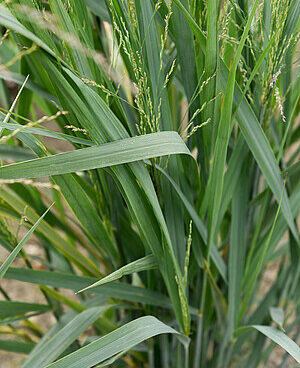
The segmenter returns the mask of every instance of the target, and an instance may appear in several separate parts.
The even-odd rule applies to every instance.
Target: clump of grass
[[[300,360],[300,350],[296,343],[299,337],[299,235],[296,221],[300,211],[299,158],[297,117],[299,113],[299,69],[297,63],[300,6],[297,1],[195,1],[55,0],[43,1],[18,0],[0,2],[0,100],[1,104],[0,143],[0,244],[10,253],[0,268],[0,278],[38,285],[44,303],[24,303],[11,297],[11,290],[4,281],[0,288],[0,332],[14,337],[0,340],[0,349],[28,354],[21,367],[91,367],[95,366],[170,367],[249,367],[270,366],[277,343],[287,352],[276,359],[281,368]],[[57,322],[45,333],[31,317],[52,313]],[[35,257],[26,251],[26,243],[33,231],[44,256]],[[273,264],[279,270],[270,285],[265,285],[264,276]],[[16,97],[11,89],[12,82],[20,87]],[[55,121],[55,128],[47,128],[46,121]],[[92,337],[83,334],[91,325]],[[27,235],[20,239],[23,228],[29,229]],[[18,267],[10,266],[19,257]],[[64,289],[74,290],[73,296]]]

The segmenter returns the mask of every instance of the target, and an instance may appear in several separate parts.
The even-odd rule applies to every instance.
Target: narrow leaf
[[[21,241],[14,249],[0,267],[0,280],[3,278],[6,272],[13,261],[21,250],[24,245],[34,231],[36,229],[40,222],[45,216],[54,204],[54,202],[44,213],[32,227],[23,238]]]
[[[18,353],[27,354],[35,347],[35,343],[27,342],[16,341],[4,340],[0,340],[0,350],[3,350]]]
[[[121,140],[97,146],[40,158],[14,164],[3,166],[0,169],[0,179],[9,179],[30,178],[71,173],[77,171],[87,170],[117,165],[165,155],[176,154],[190,154],[188,149],[180,137],[176,132],[160,132]]]
[[[74,340],[91,325],[95,322],[101,313],[108,309],[108,306],[103,306],[101,307],[96,307],[88,309],[79,314],[73,319],[63,328],[57,332],[57,334],[52,337],[44,344],[39,348],[38,344],[35,348],[34,353],[35,354],[29,355],[22,366],[22,368],[40,368],[44,367],[58,357],[64,352],[67,347],[71,345]]]
[[[299,363],[300,363],[300,347],[284,333],[274,328],[275,327],[265,326],[253,325],[252,327],[254,328],[266,336],[279,345],[284,349]]]
[[[3,121],[3,123],[7,123],[8,122],[13,111],[20,95],[29,77],[29,74],[24,81],[13,102],[10,108],[8,113],[6,115]],[[0,136],[1,136],[3,129],[0,129]]]
[[[0,301],[0,319],[5,318],[11,316],[24,315],[25,313],[32,312],[45,312],[49,310],[50,310],[50,306],[46,305],[35,303],[15,302],[11,301]]]
[[[167,333],[174,334],[181,338],[184,343],[188,345],[188,339],[180,334],[175,330],[151,316],[145,316],[132,321],[112,332],[69,355],[46,367],[49,368],[88,368],[100,363],[121,352],[129,349],[149,338],[160,334]]]
[[[154,255],[151,254],[140,259],[130,263],[126,265],[107,276],[87,287],[83,289],[82,289],[75,294],[77,294],[93,287],[102,285],[109,282],[114,281],[124,276],[125,275],[131,274],[135,272],[139,272],[152,269],[157,268],[158,264]]]

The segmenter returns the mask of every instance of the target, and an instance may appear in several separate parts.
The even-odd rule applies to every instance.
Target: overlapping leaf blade
[[[58,154],[24,162],[0,167],[0,179],[7,179],[32,178],[38,177],[64,174],[73,172],[113,166],[155,157],[173,154],[189,154],[189,150],[176,132],[162,132],[125,139],[88,148]]]
[[[120,352],[131,348],[141,342],[151,337],[165,333],[178,334],[178,332],[151,316],[146,316],[132,321],[107,335],[101,338],[54,363],[47,366],[50,368],[61,368],[65,367],[72,368],[87,368],[102,362]],[[188,343],[188,339],[183,336],[185,343]]]
[[[79,314],[73,319],[64,327],[58,331],[56,335],[52,336],[48,341],[39,348],[39,345],[36,345],[34,352],[28,356],[28,357],[22,365],[23,368],[34,367],[45,367],[54,360],[59,357],[72,342],[86,329],[95,322],[98,317],[100,313],[104,312],[109,307],[103,306],[99,307],[90,308],[84,311]]]

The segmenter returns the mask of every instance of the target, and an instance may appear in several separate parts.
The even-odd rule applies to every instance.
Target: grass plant
[[[7,255],[0,268],[0,335],[0,349],[26,354],[21,366],[27,368],[147,367],[151,368],[212,367],[271,367],[276,356],[275,366],[282,368],[300,363],[299,333],[300,315],[300,247],[297,220],[300,208],[299,121],[299,48],[300,2],[294,0],[0,0],[0,160],[0,243]],[[6,279],[38,286],[43,303],[16,301]],[[55,322],[48,331],[43,331],[33,317],[54,315]],[[26,243],[33,233],[42,255],[34,256],[26,250]],[[276,267],[276,276],[266,283],[269,267]],[[275,355],[277,344],[284,349]]]

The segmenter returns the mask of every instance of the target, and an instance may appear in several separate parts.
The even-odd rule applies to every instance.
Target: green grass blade
[[[157,168],[170,182],[181,200],[190,216],[196,228],[199,233],[205,244],[207,244],[207,231],[205,225],[200,218],[192,205],[185,196],[179,187],[169,175],[161,168],[158,165]],[[213,243],[212,250],[212,259],[216,266],[220,274],[225,282],[227,279],[227,274],[226,265],[218,252],[217,248]]]
[[[36,156],[31,150],[25,147],[22,147],[2,144],[1,146],[0,144],[0,156],[2,160],[12,160],[16,162],[20,161],[29,160],[35,158]]]
[[[206,253],[206,258],[209,266],[211,249],[216,235],[216,228],[223,190],[224,180],[224,173],[229,140],[233,126],[231,122],[233,101],[237,67],[241,56],[242,51],[252,23],[258,4],[258,0],[256,0],[253,5],[233,59],[226,86],[222,114],[219,122],[210,174],[207,189],[209,197],[208,213],[207,217],[208,235],[208,245]],[[198,321],[198,327],[196,343],[196,349],[194,363],[194,367],[198,366],[200,359],[200,353],[202,349],[203,331],[203,317],[206,301],[205,302],[207,287],[207,275],[204,274],[202,285],[202,295],[200,305],[200,312],[202,315]]]
[[[33,283],[55,287],[55,288],[70,289],[76,291],[85,288],[99,280],[96,278],[84,277],[71,274],[57,272],[30,270],[31,269],[10,268],[6,274],[5,278],[29,283]],[[139,287],[126,284],[121,282],[119,283],[112,283],[108,285],[102,285],[92,290],[93,293],[104,295],[113,298],[133,302],[158,306],[170,309],[171,307],[171,301],[164,295],[158,292]]]
[[[300,347],[284,333],[274,328],[275,327],[265,326],[253,325],[252,327],[254,328],[266,336],[284,349],[300,364]]]
[[[6,115],[3,121],[3,123],[7,123],[8,122],[13,111],[15,107],[20,95],[21,95],[23,88],[24,88],[27,81],[29,77],[29,74],[24,81],[13,102],[10,108],[8,113]],[[4,128],[0,129],[0,136],[1,136],[3,129]]]
[[[236,114],[236,118],[240,129],[248,146],[261,170],[278,203],[280,200],[283,188],[283,182],[278,165],[267,138],[248,102],[243,98],[240,107]],[[291,212],[289,201],[285,190],[281,209],[291,230],[296,239],[299,237],[293,221],[293,216]],[[224,90],[227,84],[226,75],[227,73],[225,65],[221,63],[220,66],[220,84],[222,89]],[[242,93],[238,85],[236,83],[235,88],[234,104],[239,103]]]
[[[13,16],[9,10],[2,5],[0,4],[1,17],[0,18],[0,24],[11,30],[15,31],[17,33],[21,34],[25,37],[31,40],[37,45],[42,48],[54,57],[56,57],[55,53],[38,37],[32,33],[32,32],[27,29]]]
[[[95,145],[94,143],[89,140],[83,138],[77,137],[72,136],[67,134],[55,132],[47,129],[35,128],[27,128],[23,130],[23,134],[34,134],[39,135],[44,137],[48,137],[57,139],[67,141],[74,143],[82,144],[87,146],[91,146]],[[12,132],[20,128],[20,124],[8,123],[0,123],[0,128],[4,128]],[[1,117],[1,112],[0,115]]]
[[[39,225],[38,231],[42,233],[61,253],[67,257],[67,259],[71,260],[87,275],[102,276],[99,272],[98,266],[89,258],[77,249],[67,241],[61,236],[44,220],[42,220]],[[24,210],[26,207],[26,215],[28,220],[33,223],[37,221],[39,218],[38,214],[31,208],[28,207],[24,201],[20,198],[14,195],[11,191],[5,190],[0,186],[0,197],[5,201],[16,211],[20,214],[24,214]]]
[[[109,308],[107,306],[103,306],[99,307],[90,308],[84,311],[79,314],[53,336],[49,340],[47,343],[43,344],[40,349],[38,343],[35,348],[34,353],[29,355],[22,365],[22,368],[39,368],[46,367],[50,363],[57,358],[75,341],[77,337],[96,321],[100,314]]]
[[[229,161],[228,163],[226,172],[224,176],[224,184],[223,189],[222,200],[219,212],[217,227],[218,229],[227,209],[236,190],[242,170],[243,165],[249,151],[242,136],[240,135],[235,145]]]
[[[10,316],[14,316],[23,315],[29,312],[46,312],[50,310],[50,306],[36,303],[14,302],[12,301],[0,301],[0,318],[2,319]]]
[[[121,140],[101,145],[55,155],[36,159],[25,162],[2,166],[0,169],[0,179],[7,179],[30,178],[52,175],[64,174],[79,171],[118,165],[150,158],[173,154],[190,154],[185,144],[176,132],[160,132]]]
[[[237,323],[242,293],[242,279],[244,264],[246,245],[246,220],[247,216],[248,184],[248,176],[245,170],[241,174],[238,183],[237,188],[233,196],[232,203],[232,216],[230,232],[229,260],[228,269],[228,308],[229,338],[231,340]]]
[[[188,101],[190,102],[197,86],[197,77],[196,60],[195,49],[193,35],[192,30],[188,27],[188,23],[183,14],[176,5],[173,9],[174,14],[171,16],[170,29],[172,32],[176,46],[177,52],[177,57],[181,66],[182,81]],[[190,114],[193,115],[198,105],[196,100],[192,105]],[[182,6],[188,7],[188,2],[185,0],[184,1]]]
[[[283,324],[284,322],[284,312],[282,308],[272,307],[270,309],[270,315],[272,319],[278,326],[281,330],[282,331],[284,332]]]
[[[216,0],[209,0],[207,4],[207,35],[205,55],[205,72],[204,79],[206,80],[212,76],[215,72],[218,64],[218,34],[217,23],[218,17],[217,10],[218,6]],[[206,148],[206,156],[209,162],[211,158],[212,147],[214,146],[214,137],[213,130],[217,123],[215,120],[214,111],[214,102],[208,105],[204,110],[203,115],[203,121],[207,121],[210,117],[213,121],[213,124],[209,124],[203,127],[203,143]],[[216,77],[205,87],[203,95],[202,104],[211,100],[216,96]]]
[[[124,276],[124,275],[128,275],[137,272],[154,269],[158,267],[158,264],[155,257],[153,255],[149,255],[140,259],[130,263],[124,266],[98,281],[87,287],[78,291],[77,294],[87,290],[88,289],[105,284],[106,283],[114,281]]]
[[[54,96],[50,94],[43,88],[39,85],[29,80],[28,80],[26,84],[26,88],[32,90],[32,91],[37,93],[49,101],[53,101],[58,102],[55,96]],[[18,85],[22,86],[26,78],[22,75],[21,74],[10,71],[10,73],[4,73],[0,70],[0,78],[6,81],[13,82],[17,84]]]
[[[135,2],[137,18],[139,21],[139,28],[143,53],[143,59],[149,80],[150,91],[153,108],[157,117],[160,117],[159,122],[159,129],[164,130],[171,130],[175,128],[175,124],[172,120],[171,111],[166,88],[164,88],[164,81],[165,75],[160,60],[160,56],[161,46],[158,41],[158,34],[155,22],[156,18],[155,15],[157,8],[152,6],[151,1],[146,2]],[[173,265],[177,280],[174,284],[174,277],[169,265],[165,266],[168,271],[168,283],[173,284],[172,289],[174,296],[177,294],[177,302],[182,307],[180,312],[176,306],[177,315],[181,315],[185,321],[182,326],[186,333],[189,334],[190,322],[189,316],[183,311],[187,311],[187,304],[184,287],[182,281],[182,271],[184,266],[185,250],[183,246],[184,242],[184,227],[181,204],[170,190],[169,184],[167,181],[162,187],[162,191],[165,198],[165,214],[166,222],[168,229],[164,232],[167,236],[166,241],[169,248],[170,260],[166,261]],[[168,170],[177,182],[179,180],[180,166],[176,157],[172,157],[169,161],[168,166]],[[161,102],[160,111],[158,110]]]
[[[9,107],[11,103],[8,89],[6,84],[4,80],[0,80],[0,98],[2,102],[4,108],[9,109]],[[1,72],[0,74],[1,75]],[[1,76],[0,77],[1,79]]]
[[[38,255],[30,251],[20,268],[5,267],[0,293],[7,302],[0,302],[0,334],[7,333],[18,342],[35,341],[35,346],[2,345],[4,349],[23,349],[28,355],[27,366],[97,367],[127,365],[172,368],[227,367],[252,368],[270,363],[277,340],[253,327],[273,324],[296,342],[300,333],[292,333],[299,323],[298,306],[300,271],[299,231],[296,220],[300,209],[299,165],[297,161],[300,128],[296,125],[299,113],[299,74],[297,49],[300,1],[147,0],[51,0],[47,2],[27,0],[0,1],[0,58],[3,65],[0,74],[0,130],[16,133],[0,142],[0,202],[0,241],[7,254],[19,250],[18,231],[29,231],[53,201],[57,205],[40,222],[34,233],[39,247]],[[24,290],[38,286],[48,303],[17,303],[11,286],[19,283]],[[178,343],[179,334],[165,334],[156,339],[150,337],[159,330],[154,319],[134,320],[150,314],[192,339],[191,349]],[[84,330],[92,316],[87,310],[104,305],[107,310],[88,327],[88,338]],[[47,318],[50,313],[57,319],[47,332],[39,328],[40,318]],[[14,98],[29,73],[30,77],[19,98]],[[275,264],[278,278],[269,278],[270,266]],[[16,112],[8,112],[13,100],[17,101]],[[50,120],[38,124],[41,115]],[[36,180],[43,175],[50,178]]]
[[[192,31],[199,42],[204,52],[205,52],[206,37],[201,29],[192,17],[188,11],[182,4],[180,0],[174,0],[174,2],[179,9],[180,9],[185,16],[189,24]]]
[[[252,277],[259,262],[260,258],[274,222],[273,218],[270,219],[266,225],[266,234],[262,238],[257,245],[257,250],[254,255],[249,268],[245,274],[244,279],[245,285],[247,285]],[[284,235],[285,232],[288,228],[285,218],[280,212],[274,228],[269,245],[266,256],[266,261],[270,259],[277,245]],[[292,193],[290,197],[291,201],[291,209],[294,216],[300,211],[300,185],[298,185]]]
[[[270,145],[249,104],[244,97],[240,103],[242,93],[237,83],[235,83],[234,101],[234,105],[241,104],[236,116],[239,126],[250,149],[265,177],[278,203],[279,203],[283,186],[283,182],[280,176],[280,172]],[[289,203],[285,192],[282,207],[282,212],[283,212],[295,238],[298,239],[298,234],[294,224]],[[219,77],[221,89],[226,92],[228,78],[228,71],[226,66],[222,60],[220,60],[220,68]],[[197,25],[194,23],[191,28],[198,39],[201,40],[200,45],[204,53],[205,51],[205,47],[206,39]],[[194,22],[191,18],[190,14],[185,10],[179,0],[173,0],[183,11],[190,24]]]
[[[27,342],[16,341],[4,340],[0,340],[0,350],[8,351],[18,353],[25,354],[29,354],[31,350],[35,347],[35,343]]]
[[[283,196],[285,188],[284,187],[282,193],[281,197],[275,217],[270,231],[267,239],[263,247],[257,263],[256,263],[254,271],[250,276],[249,278],[249,282],[247,286],[246,294],[242,303],[240,313],[239,320],[240,320],[245,311],[254,288],[256,282],[260,272],[261,272],[263,266],[266,259],[266,256],[268,249],[273,233],[281,207]]]
[[[220,206],[224,180],[224,172],[228,143],[232,127],[231,119],[236,73],[239,60],[254,16],[258,5],[258,0],[256,0],[252,7],[251,13],[250,13],[244,30],[236,52],[234,58],[229,74],[225,93],[223,110],[219,124],[215,147],[209,186],[208,190],[210,194],[211,202],[208,213],[208,256],[215,234],[216,227]]]
[[[105,0],[85,0],[85,2],[87,6],[91,11],[93,13],[105,21],[109,23],[111,22],[111,21],[105,2]]]
[[[96,250],[106,259],[107,259],[110,254],[116,262],[118,262],[119,256],[117,247],[114,238],[109,233],[106,226],[89,200],[87,194],[76,180],[73,174],[64,174],[66,175],[54,176],[54,180],[59,186],[66,200],[83,226],[84,230],[88,235],[92,241]]]
[[[42,220],[51,208],[52,207],[54,203],[44,212],[44,213],[38,220],[31,228],[16,247],[14,249],[6,259],[0,267],[0,280],[2,279],[13,261],[21,250],[31,235],[38,226]]]
[[[86,46],[86,42],[84,42],[80,36],[81,26],[77,27],[72,23],[71,17],[74,12],[68,13],[63,3],[59,0],[50,0],[49,5],[52,11],[60,25],[60,27],[66,34],[70,34],[74,35],[79,42],[81,41],[83,46]],[[65,51],[66,51],[71,64],[75,66],[78,71],[83,75],[87,76],[89,78],[93,77],[92,76],[88,58],[81,52],[79,50],[80,47],[75,47],[70,45],[67,41],[64,46]],[[87,22],[85,22],[85,35],[88,35],[89,28],[90,24]],[[91,43],[89,46],[92,47]]]
[[[174,306],[175,313],[182,326],[183,324],[182,319],[184,314],[188,311],[187,304],[183,288],[182,277],[178,262],[175,256],[167,226],[160,207],[153,183],[145,167],[141,163],[135,162],[130,164],[129,168],[120,166],[116,167],[112,167],[113,174],[121,188],[124,197],[146,242],[146,247],[149,247],[161,262],[160,269],[163,275]],[[104,132],[112,139],[117,140],[128,137],[127,131],[110,109],[97,94],[70,71],[64,68],[64,70],[80,90],[87,100],[83,103],[81,98],[73,91],[72,86],[68,82],[56,69],[51,63],[46,62],[45,66],[55,78],[59,92],[65,92],[69,97],[70,102],[75,102],[70,106],[68,106],[68,111],[76,110],[76,114],[78,114],[78,119],[87,130],[92,139],[99,144],[108,141]],[[157,228],[155,224],[156,219],[157,220],[163,232],[166,243],[166,247],[162,249],[160,235],[148,224],[151,223]],[[181,297],[179,297],[178,286],[174,276],[175,271],[181,291]],[[94,113],[98,120],[95,119],[90,112],[90,108]],[[148,207],[146,201],[149,201],[153,210]],[[137,185],[136,180],[141,184]],[[81,120],[84,115],[85,119]],[[184,301],[185,305],[181,305]]]
[[[88,345],[65,357],[56,362],[49,365],[46,367],[53,368],[88,368],[100,363],[121,352],[129,349],[149,338],[165,333],[169,333],[177,335],[183,338],[185,343],[188,343],[188,339],[179,334],[178,332],[151,316],[146,316],[132,321]]]

